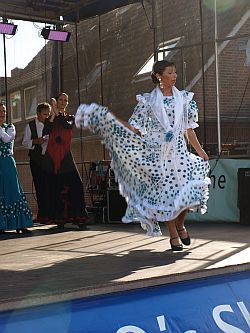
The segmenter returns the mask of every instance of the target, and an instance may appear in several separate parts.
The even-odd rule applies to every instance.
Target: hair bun
[[[151,72],[151,78],[154,84],[158,84],[159,82],[159,80],[154,72]]]

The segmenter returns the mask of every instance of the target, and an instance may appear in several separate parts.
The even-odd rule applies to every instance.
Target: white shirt
[[[33,145],[31,137],[31,132],[29,124],[27,124],[25,128],[24,138],[23,139],[22,143],[24,147],[30,150],[33,150],[35,147],[35,145]],[[40,122],[36,117],[35,122],[38,138],[41,138],[44,126],[44,123]],[[42,150],[42,154],[44,155],[46,151],[48,142],[48,135],[42,137],[46,139],[47,139],[42,145],[41,143]]]

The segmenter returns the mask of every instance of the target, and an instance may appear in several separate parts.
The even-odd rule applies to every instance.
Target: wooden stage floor
[[[147,237],[139,225],[113,224],[92,224],[87,226],[87,230],[81,230],[71,225],[66,226],[64,230],[60,231],[54,226],[37,226],[33,228],[32,236],[23,236],[10,232],[0,235],[0,296],[1,302],[0,311],[85,297],[180,281],[250,269],[250,251],[249,247],[250,233],[250,225],[246,226],[234,223],[216,223],[192,222],[187,225],[192,240],[192,244],[179,253],[173,253],[170,249],[166,228],[162,228],[164,235],[156,238]]]

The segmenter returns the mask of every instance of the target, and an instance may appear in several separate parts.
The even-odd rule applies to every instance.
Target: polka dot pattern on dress
[[[188,92],[183,91],[183,97],[186,104],[186,108],[183,114],[183,125],[180,131],[174,135],[173,143],[165,140],[165,130],[156,118],[150,106],[147,102],[147,94],[142,95],[129,121],[132,126],[140,130],[142,136],[137,135],[122,124],[105,108],[95,104],[85,115],[85,120],[92,131],[103,138],[103,142],[109,150],[112,159],[111,166],[115,173],[121,194],[126,198],[128,206],[123,222],[139,221],[146,230],[148,235],[157,236],[161,234],[158,222],[163,222],[174,219],[184,210],[189,209],[198,210],[203,213],[207,210],[206,203],[208,199],[208,186],[211,180],[207,177],[209,170],[209,164],[198,156],[192,154],[188,151],[184,133],[186,129],[198,127],[198,107]],[[164,109],[169,119],[170,126],[173,127],[175,119],[175,101],[173,96],[164,98]]]

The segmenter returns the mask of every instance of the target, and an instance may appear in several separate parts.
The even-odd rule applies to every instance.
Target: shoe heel
[[[186,229],[187,228],[184,228],[177,230],[178,233],[181,241],[184,245],[189,246],[191,243],[191,239]],[[180,232],[182,231],[186,231],[187,235],[187,237],[185,238],[181,238],[180,236]]]
[[[179,238],[177,237],[172,238],[170,240],[170,244],[172,251],[182,251],[183,249],[183,245],[182,244],[176,245],[172,244],[172,240],[177,239]]]

